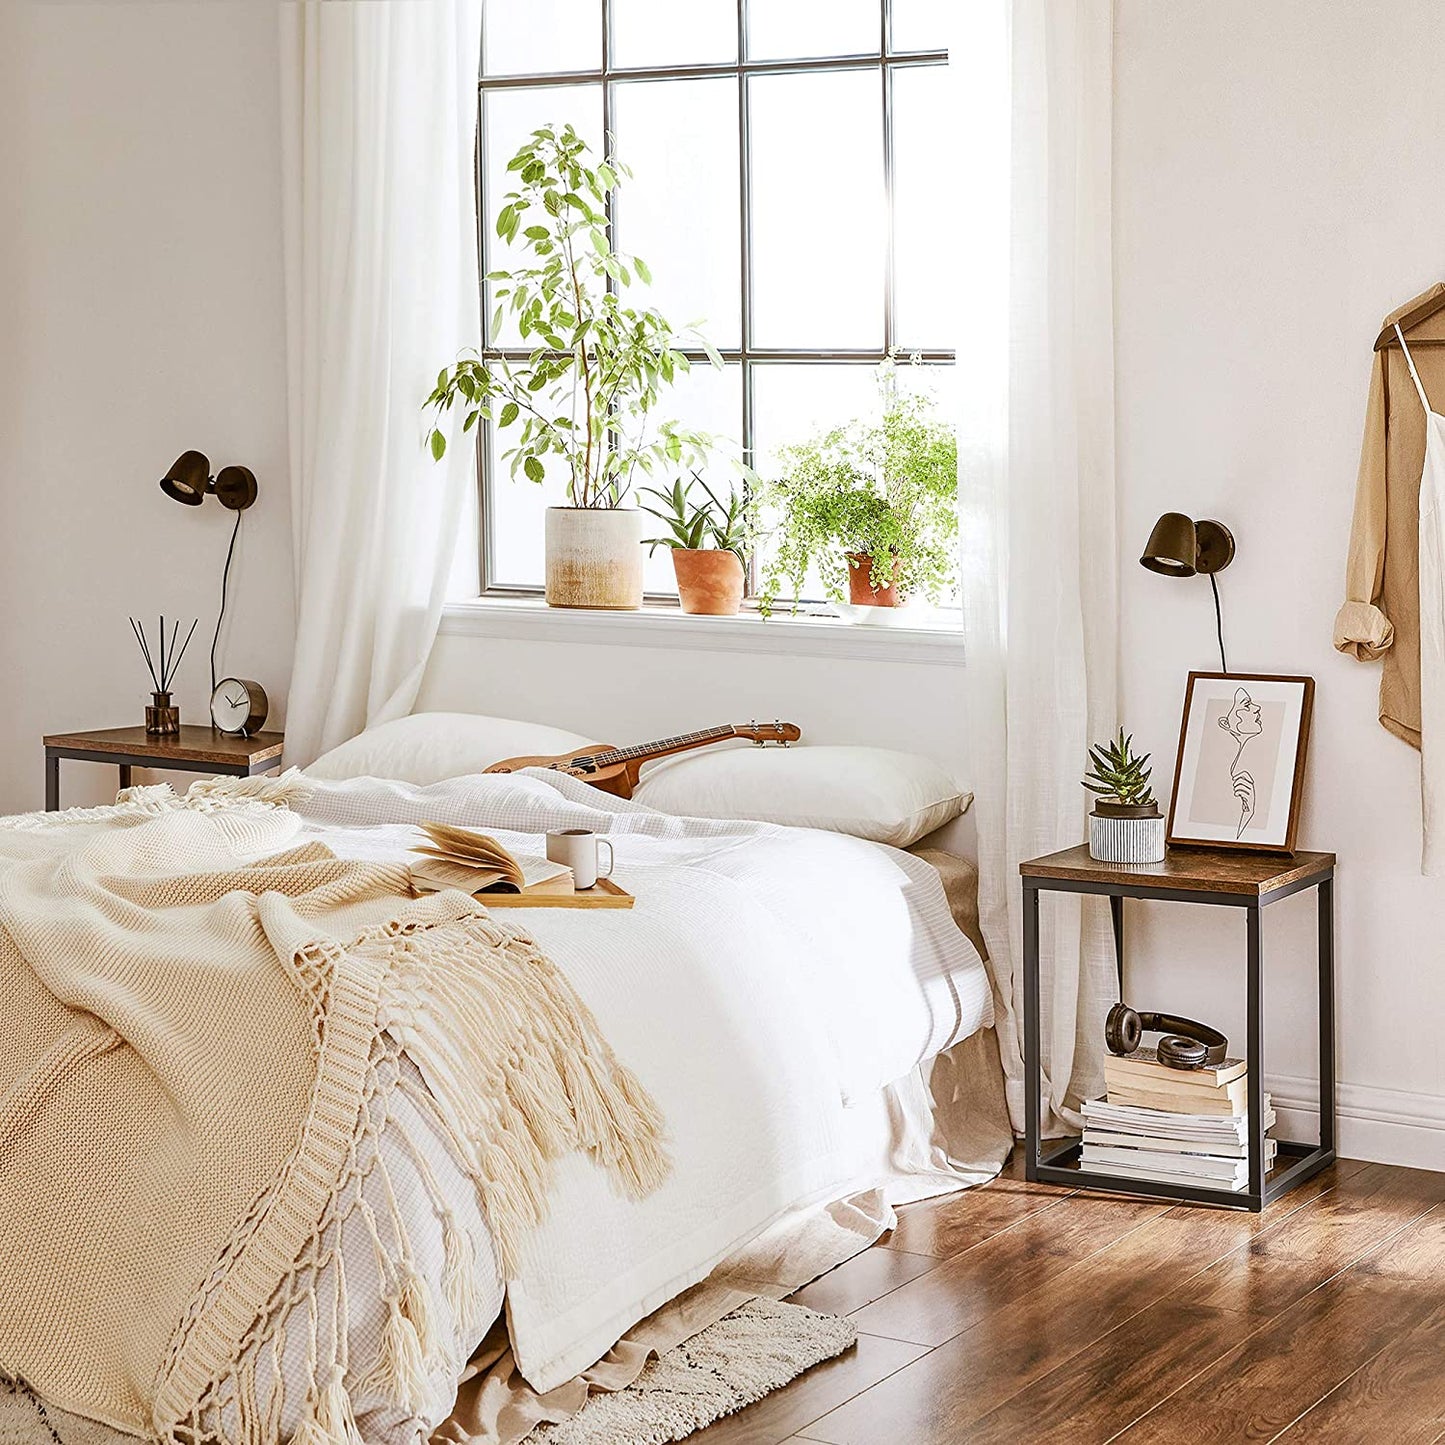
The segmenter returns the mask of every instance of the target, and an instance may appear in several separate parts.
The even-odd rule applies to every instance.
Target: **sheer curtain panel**
[[[1023,1131],[1020,861],[1083,841],[1087,803],[1081,781],[1089,742],[1114,728],[1117,709],[1117,576],[1110,215],[1112,13],[1110,0],[973,0],[959,9],[950,55],[956,60],[963,212],[958,384],[969,740],[979,833],[982,921],[996,977],[999,1037],[1014,1128]],[[1060,897],[1046,900],[1041,917],[1045,1129],[1078,1126],[1078,1102],[1101,1085],[1102,1021],[1116,984],[1106,901]]]
[[[413,703],[437,628],[475,469],[470,448],[457,444],[438,465],[424,448],[422,403],[441,367],[481,341],[474,170],[482,0],[289,0],[281,5],[283,154],[287,297],[290,452],[297,633],[287,727],[287,762],[303,764],[368,725],[406,714]]]

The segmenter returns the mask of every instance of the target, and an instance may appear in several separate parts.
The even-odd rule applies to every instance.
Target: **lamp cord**
[[[220,606],[210,651],[211,692],[213,697],[217,686],[216,667],[216,653],[220,632],[226,609],[228,578],[243,512],[238,509],[223,569]]]
[[[1221,662],[1221,671],[1227,674],[1229,670],[1226,662],[1220,597],[1215,574],[1211,572],[1209,576],[1212,589],[1216,614],[1217,635]]]

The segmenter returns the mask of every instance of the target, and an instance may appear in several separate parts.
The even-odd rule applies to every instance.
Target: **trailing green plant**
[[[1151,770],[1148,765],[1150,755],[1136,756],[1132,750],[1132,735],[1126,736],[1122,727],[1116,740],[1092,746],[1090,752],[1091,769],[1082,781],[1084,786],[1094,793],[1111,798],[1122,804],[1134,806],[1151,806],[1156,802],[1151,785]]]
[[[607,212],[609,197],[630,172],[610,154],[599,161],[571,125],[536,129],[507,165],[517,187],[506,194],[496,220],[497,237],[525,253],[516,267],[487,274],[495,305],[485,348],[442,370],[424,405],[434,410],[427,440],[437,461],[446,453],[445,414],[461,403],[464,435],[486,417],[516,439],[502,455],[512,473],[541,483],[548,457],[560,458],[568,472],[567,496],[573,507],[621,506],[638,473],[703,463],[713,442],[707,435],[652,416],[664,391],[691,367],[685,349],[702,350],[718,368],[722,360],[710,343],[690,328],[677,328],[658,311],[625,300],[634,284],[652,282],[645,261],[613,249]],[[496,343],[509,312],[530,352],[525,362],[508,361]]]
[[[771,542],[760,580],[760,609],[768,616],[779,596],[800,597],[809,569],[816,569],[829,599],[844,600],[852,554],[871,556],[870,582],[877,588],[893,583],[903,596],[924,595],[937,602],[953,589],[957,563],[957,449],[953,430],[938,420],[933,402],[925,395],[898,396],[890,363],[883,370],[884,407],[880,421],[855,420],[779,450],[780,473],[758,485],[751,509],[757,544],[766,535]]]
[[[642,488],[641,493],[657,499],[657,507],[641,502],[642,509],[666,524],[672,535],[646,539],[651,553],[661,546],[679,549],[732,551],[745,566],[746,520],[749,503],[747,482],[729,493],[726,502],[720,498],[695,470],[686,486],[678,478],[671,489]],[[694,485],[701,486],[706,499],[698,502],[693,493]]]

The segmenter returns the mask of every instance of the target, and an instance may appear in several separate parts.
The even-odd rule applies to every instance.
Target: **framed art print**
[[[1292,853],[1295,848],[1315,681],[1308,677],[1191,672],[1188,677],[1168,826],[1168,844]]]

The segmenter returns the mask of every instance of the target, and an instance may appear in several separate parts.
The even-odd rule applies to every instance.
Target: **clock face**
[[[228,677],[220,682],[211,700],[211,715],[216,728],[231,733],[250,733],[258,729],[266,716],[264,695],[256,684]],[[258,703],[252,689],[262,699]]]

